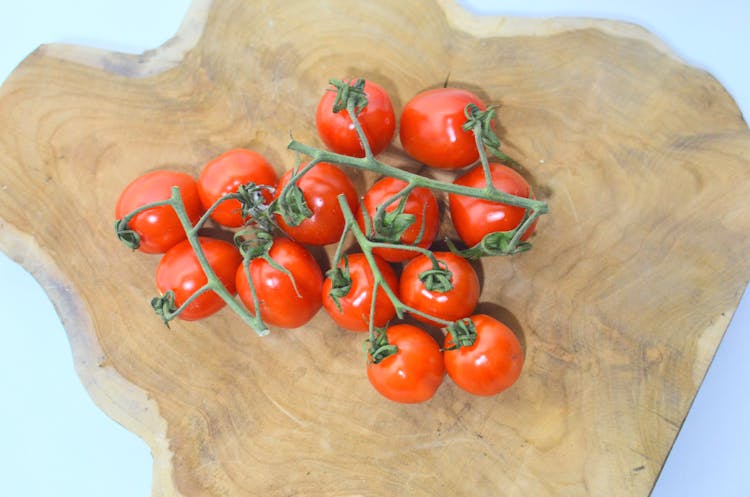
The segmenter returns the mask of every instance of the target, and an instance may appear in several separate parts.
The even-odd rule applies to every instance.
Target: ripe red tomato
[[[423,402],[431,398],[442,383],[445,373],[443,356],[438,345],[433,338],[420,328],[407,324],[398,324],[387,328],[386,333],[388,342],[398,348],[397,352],[386,357],[377,363],[373,362],[371,356],[367,366],[367,373],[369,381],[380,394],[393,401],[404,403],[416,403]]]
[[[494,232],[509,231],[514,229],[520,225],[524,219],[526,211],[523,207],[513,206],[497,202],[455,194],[449,194],[449,209],[454,226],[459,236],[467,246],[473,246],[480,242],[485,235]],[[497,163],[490,163],[492,183],[497,189],[516,196],[529,198],[532,194],[529,184],[520,174],[510,167]],[[482,166],[476,166],[454,181],[454,184],[478,188],[485,188],[486,182]],[[526,240],[533,234],[536,224],[536,220],[521,237],[521,242]]]
[[[316,113],[316,125],[319,136],[328,148],[334,152],[356,157],[364,157],[365,153],[348,112],[344,110],[334,113],[333,108],[337,93],[333,90],[327,90],[319,102]],[[365,81],[364,90],[367,95],[368,104],[357,116],[373,154],[377,154],[383,151],[390,143],[394,135],[396,119],[392,103],[388,94],[380,85],[370,81]]]
[[[264,258],[253,259],[249,265],[249,273],[259,300],[261,318],[266,324],[288,329],[300,327],[310,321],[321,307],[323,275],[317,262],[305,247],[287,238],[279,237],[274,240],[268,254],[273,261],[286,270],[288,274],[276,268]],[[256,311],[244,264],[240,264],[236,271],[236,284],[238,293],[243,303],[252,314]]]
[[[203,168],[198,180],[198,191],[203,207],[207,210],[224,195],[237,192],[238,188],[251,182],[257,185],[266,185],[274,188],[278,182],[278,176],[270,163],[260,154],[254,151],[245,149],[233,149],[222,154],[208,162]],[[212,219],[223,226],[232,227],[240,227],[245,223],[241,211],[241,204],[239,200],[233,199],[222,202],[211,214]],[[264,195],[266,202],[270,202],[273,196],[271,192],[265,191]]]
[[[486,106],[479,97],[466,90],[454,88],[436,88],[419,93],[406,104],[401,114],[399,136],[405,152],[418,161],[432,167],[447,169],[458,169],[471,165],[480,159],[473,132],[461,129],[466,122],[465,109],[468,104],[473,103],[481,110],[486,110]]]
[[[204,212],[198,193],[196,182],[192,176],[182,172],[167,170],[157,170],[138,177],[123,190],[117,201],[115,209],[115,218],[119,220],[141,207],[151,203],[171,198],[171,190],[173,186],[178,186],[187,213],[192,223],[197,222]],[[140,236],[139,250],[145,253],[163,253],[181,241],[186,239],[185,231],[177,215],[171,206],[166,205],[151,208],[139,213],[130,220],[128,227]]]
[[[161,259],[156,270],[156,285],[160,293],[164,294],[171,289],[175,295],[175,305],[179,307],[208,281],[188,240],[184,240],[168,250]],[[211,267],[227,290],[233,296],[236,292],[234,276],[237,265],[241,263],[242,259],[238,249],[231,243],[220,240],[204,237],[200,237],[199,242]],[[225,306],[225,301],[213,291],[203,292],[182,310],[178,317],[184,320],[196,320],[209,316]]]
[[[343,232],[345,221],[337,196],[343,192],[352,211],[356,210],[358,198],[355,187],[347,175],[335,165],[322,162],[315,165],[300,178],[296,185],[301,189],[308,208],[312,211],[312,215],[297,226],[292,226],[286,223],[280,213],[276,213],[276,220],[280,228],[298,242],[311,245],[324,245],[338,242]],[[281,178],[276,193],[276,199],[292,176],[293,170],[288,170]]]
[[[414,222],[394,241],[406,245],[414,245],[418,238],[424,223],[424,228],[421,239],[415,244],[420,247],[427,248],[431,245],[437,234],[439,227],[439,212],[437,200],[430,189],[419,187],[411,191],[407,198],[403,213],[414,216]],[[371,239],[380,240],[387,235],[387,226],[381,228],[374,225],[373,219],[379,206],[384,205],[391,200],[394,195],[402,191],[408,185],[404,181],[390,177],[386,177],[373,184],[362,199],[362,206],[357,213],[356,217],[359,228]],[[373,252],[389,262],[401,262],[417,256],[418,252],[406,249],[384,248],[374,248]],[[385,212],[394,212],[398,206],[399,199],[386,205]],[[369,225],[377,232],[373,234],[367,232],[365,220],[365,211],[370,221]]]
[[[346,294],[337,298],[339,306],[330,294],[333,282],[330,276],[325,279],[323,285],[323,305],[327,312],[339,326],[350,331],[364,332],[369,330],[369,321],[373,296],[374,278],[373,272],[364,254],[360,253],[355,253],[348,256],[348,264],[350,288]],[[382,288],[378,288],[375,301],[374,327],[384,327],[396,314],[395,307],[388,296]],[[384,260],[378,256],[374,256],[376,264],[386,283],[398,296],[398,278],[392,267]],[[343,268],[348,267],[342,260],[338,267]]]
[[[476,328],[476,340],[473,345],[452,349],[454,342],[451,333],[446,335],[444,346],[445,367],[452,380],[461,388],[473,394],[485,396],[494,395],[510,387],[519,378],[524,360],[522,348],[515,334],[501,322],[487,315],[477,314],[470,317]]]
[[[451,274],[449,281],[452,288],[445,291],[439,289],[429,290],[427,279],[422,279],[421,275],[431,272],[434,268],[431,260],[426,255],[420,255],[407,263],[403,270],[400,280],[400,297],[403,303],[417,310],[447,321],[455,321],[459,319],[468,317],[475,310],[480,294],[480,284],[478,276],[472,265],[462,257],[450,252],[435,252],[434,254],[442,269],[448,270]],[[436,326],[444,326],[439,323],[414,313],[411,314],[417,319]],[[433,273],[431,277],[434,283],[441,283],[438,276]]]

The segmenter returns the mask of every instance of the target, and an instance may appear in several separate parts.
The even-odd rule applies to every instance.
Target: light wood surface
[[[100,408],[148,442],[154,454],[154,496],[647,496],[652,486],[750,276],[750,133],[732,99],[713,77],[680,61],[663,43],[635,25],[583,19],[476,18],[448,1],[308,2],[196,1],[175,39],[149,53],[133,56],[70,46],[43,46],[29,56],[0,88],[0,248],[37,277],[57,308],[70,339],[81,379]],[[516,386],[496,398],[469,397],[447,381],[432,401],[422,405],[400,405],[384,400],[367,384],[360,336],[341,331],[321,312],[306,328],[258,337],[227,311],[200,323],[176,323],[167,331],[148,307],[158,257],[131,253],[117,242],[112,231],[114,202],[121,189],[140,172],[169,166],[196,174],[207,160],[232,147],[245,146],[265,154],[280,172],[294,164],[294,155],[286,151],[290,131],[299,141],[314,143],[313,110],[330,77],[368,77],[388,88],[398,109],[417,91],[449,82],[475,90],[498,107],[505,150],[518,161],[551,212],[541,219],[529,254],[483,261],[482,310],[500,317],[521,334],[526,348],[526,366]],[[384,154],[388,162],[411,167],[396,145]],[[372,179],[358,175],[360,188]]]

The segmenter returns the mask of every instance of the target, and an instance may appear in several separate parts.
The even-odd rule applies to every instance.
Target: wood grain
[[[50,294],[69,336],[80,376],[94,399],[106,412],[145,440],[154,451],[154,496],[515,496],[648,495],[750,276],[750,207],[750,133],[733,100],[711,75],[686,65],[650,34],[634,25],[582,19],[476,18],[450,2],[410,1],[355,2],[357,9],[346,11],[344,1],[196,1],[177,36],[163,47],[139,56],[107,53],[83,47],[41,46],[14,71],[0,90],[0,248],[30,271]],[[517,385],[497,398],[474,398],[447,382],[430,403],[408,407],[384,401],[367,384],[359,337],[336,329],[322,312],[305,328],[259,338],[228,311],[199,323],[177,323],[168,332],[148,309],[157,258],[130,253],[116,242],[111,229],[114,201],[125,184],[144,171],[167,166],[196,173],[206,161],[232,146],[252,147],[269,157],[280,173],[295,161],[286,148],[290,130],[298,140],[316,144],[311,112],[330,77],[356,76],[374,79],[390,90],[398,109],[417,91],[449,82],[472,89],[500,107],[501,139],[551,210],[540,222],[531,253],[483,262],[482,310],[504,319],[520,333],[526,345],[526,367]],[[386,160],[411,167],[396,145],[385,154]]]

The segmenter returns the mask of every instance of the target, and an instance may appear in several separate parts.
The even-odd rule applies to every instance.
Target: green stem
[[[381,285],[380,281],[376,279],[373,284],[371,301],[369,317],[368,322],[368,327],[369,337],[372,344],[374,339],[374,332],[375,328],[374,323],[376,309],[378,288],[379,289]]]
[[[351,119],[365,153],[365,158],[372,158],[373,154],[368,140],[367,139],[363,129],[356,114],[356,103],[355,99],[348,99],[346,109]]]
[[[492,175],[482,137],[482,124],[478,120],[474,125],[472,129],[474,136],[475,142],[479,155],[481,166],[482,166],[485,179],[486,188],[497,191],[492,181]]]
[[[388,206],[399,200],[399,203],[393,211],[397,213],[403,213],[408,200],[408,196],[414,189],[417,186],[409,182],[403,189],[392,196],[386,201],[376,207],[376,211],[373,218],[383,217]]]
[[[481,120],[476,120],[472,128],[476,146],[478,150],[481,164],[485,178],[485,188],[487,191],[500,192],[494,185],[492,179],[492,173],[483,140],[483,128]],[[544,203],[544,210],[532,207],[526,207],[527,214],[524,221],[516,228],[512,238],[508,245],[509,253],[514,253],[521,238],[531,224],[536,219],[542,214],[547,211],[547,207]]]
[[[509,244],[511,251],[514,251],[520,241],[521,238],[527,230],[533,223],[537,218],[541,216],[542,212],[538,211],[533,211],[528,215],[527,215],[522,223],[516,228],[512,239]]]
[[[206,283],[187,298],[178,308],[164,316],[164,321],[168,322],[172,320],[178,316],[188,306],[196,299],[201,295],[205,293],[214,289],[210,283]]]
[[[197,229],[193,226],[189,217],[185,209],[179,187],[172,187],[171,204],[177,215],[187,235],[187,239],[192,248],[199,263],[208,281],[204,286],[213,291],[224,300],[227,305],[261,336],[267,335],[270,332],[262,321],[248,312],[234,297],[226,288],[214,271],[210,264],[200,243]],[[174,318],[178,313],[179,309],[174,314]]]
[[[481,198],[492,201],[539,211],[542,215],[548,211],[548,207],[545,202],[534,199],[512,195],[492,187],[477,188],[443,182],[385,164],[373,157],[358,158],[320,149],[293,140],[288,144],[288,149],[307,155],[320,161],[331,162],[362,170],[368,170],[381,175],[388,176],[410,183],[418,187],[423,187],[433,190],[476,198]]]
[[[139,207],[130,212],[120,220],[125,224],[128,224],[134,217],[143,212],[150,209],[157,207],[168,205],[173,205],[173,198],[169,198],[164,200],[152,202]]]
[[[351,225],[356,223],[353,218],[349,218],[345,217],[345,223],[342,232],[342,234],[338,242],[333,258],[332,262],[331,267],[334,268],[338,267],[339,262],[342,258],[344,250],[347,234],[350,230]],[[347,205],[348,208],[348,202]]]
[[[443,326],[447,326],[454,323],[435,316],[425,313],[403,303],[390,287],[379,269],[373,253],[373,248],[402,249],[413,250],[426,255],[434,261],[434,255],[427,249],[415,246],[381,242],[374,242],[368,239],[354,220],[354,215],[349,207],[345,197],[342,193],[338,198],[348,229],[355,238],[373,273],[373,302],[376,296],[375,290],[380,286],[386,294],[396,310],[397,317],[401,319],[406,312],[424,317]],[[369,332],[370,343],[375,343],[375,331],[373,326],[374,314],[374,304],[371,304],[371,310]]]
[[[402,189],[380,204],[375,208],[375,212],[370,220],[370,214],[367,210],[363,210],[363,218],[368,222],[365,233],[369,238],[385,242],[397,243],[401,240],[405,233],[416,222],[416,215],[404,213],[410,195],[416,186],[408,182]],[[421,243],[426,227],[425,216],[423,211],[422,222],[417,236],[411,243],[415,245]],[[392,210],[388,211],[387,209],[397,203]],[[423,207],[424,212],[427,208],[427,203]]]
[[[412,251],[424,255],[434,261],[435,260],[434,255],[429,249],[415,245],[385,242],[373,241],[367,238],[369,246],[373,248],[390,249],[394,249]]]
[[[255,329],[265,329],[267,334],[267,327],[262,320],[260,306],[260,301],[254,284],[251,276],[249,267],[251,260],[247,258],[243,258],[243,269],[251,294],[255,311],[254,319],[258,325]]]
[[[313,158],[299,170],[299,156],[298,160],[289,179],[277,196],[270,204],[267,211],[271,213],[279,213],[282,217],[289,225],[294,226],[298,225],[302,220],[298,219],[287,218],[288,210],[282,207],[287,205],[289,192],[292,188],[296,188],[299,181],[305,174],[321,161],[317,158]],[[308,212],[307,216],[309,216],[309,207],[304,199],[304,192],[299,200]],[[296,208],[295,211],[302,210]]]
[[[311,169],[321,161],[314,158],[303,166],[301,170],[299,168],[299,164],[296,166],[292,176],[289,180],[287,184],[281,193],[285,193],[288,189],[296,185],[301,178]]]
[[[227,200],[239,198],[236,193],[230,193],[223,196],[210,206],[197,222],[191,226],[190,231],[186,230],[186,234],[192,232],[197,233],[203,227],[217,207],[223,202]]]

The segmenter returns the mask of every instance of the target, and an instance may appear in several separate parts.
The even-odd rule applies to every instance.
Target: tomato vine
[[[430,267],[419,274],[418,279],[428,291],[446,294],[453,289],[454,274],[431,248],[437,229],[428,225],[429,201],[420,198],[418,210],[407,208],[412,196],[424,191],[471,198],[521,209],[523,218],[512,230],[485,233],[477,243],[462,249],[449,239],[445,240],[451,252],[464,259],[517,254],[531,248],[528,238],[540,216],[548,212],[547,203],[534,197],[530,190],[528,196],[511,194],[496,186],[493,177],[495,165],[489,162],[488,153],[509,165],[519,165],[500,149],[501,144],[492,126],[497,113],[493,107],[485,109],[471,102],[464,109],[463,132],[472,132],[479,159],[472,167],[481,168],[484,186],[441,181],[396,167],[379,160],[360,121],[368,105],[365,80],[350,81],[330,80],[336,91],[331,113],[347,113],[364,154],[350,155],[308,145],[291,137],[287,149],[296,153],[297,162],[278,185],[243,184],[207,206],[197,220],[194,211],[189,212],[178,185],[172,187],[168,198],[160,198],[136,207],[115,221],[116,236],[133,251],[139,248],[142,236],[133,225],[139,215],[155,208],[172,209],[207,281],[181,302],[177,302],[173,290],[151,300],[152,309],[168,325],[204,293],[213,292],[260,336],[268,334],[269,328],[261,315],[263,303],[251,273],[251,264],[259,259],[290,280],[296,297],[303,298],[299,283],[291,270],[270,255],[278,233],[294,240],[294,230],[311,219],[319,205],[310,205],[301,186],[318,168],[331,167],[325,174],[331,176],[340,167],[369,171],[399,183],[391,186],[387,198],[378,199],[373,212],[367,212],[363,198],[356,214],[353,185],[335,197],[342,224],[328,277],[331,281],[329,295],[338,310],[342,310],[340,299],[346,296],[352,287],[346,250],[348,240],[353,238],[372,273],[368,323],[368,355],[375,364],[400,352],[398,347],[388,343],[386,328],[375,322],[378,293],[384,293],[392,305],[396,318],[402,319],[408,314],[446,330],[451,344],[447,351],[473,345],[478,334],[470,316],[449,320],[404,303],[390,276],[386,277],[381,269],[379,258],[388,251],[399,251],[400,258],[386,259],[395,262],[420,256],[427,258]],[[229,201],[238,205],[243,223],[234,233],[234,242],[243,260],[237,271],[237,280],[243,279],[249,290],[239,301],[212,268],[201,243],[200,233],[221,205]],[[313,315],[320,306],[319,302],[307,312]],[[405,232],[417,229],[407,240]],[[331,243],[330,233],[322,244]],[[312,238],[300,242],[313,244]],[[310,160],[303,164],[302,157]]]

